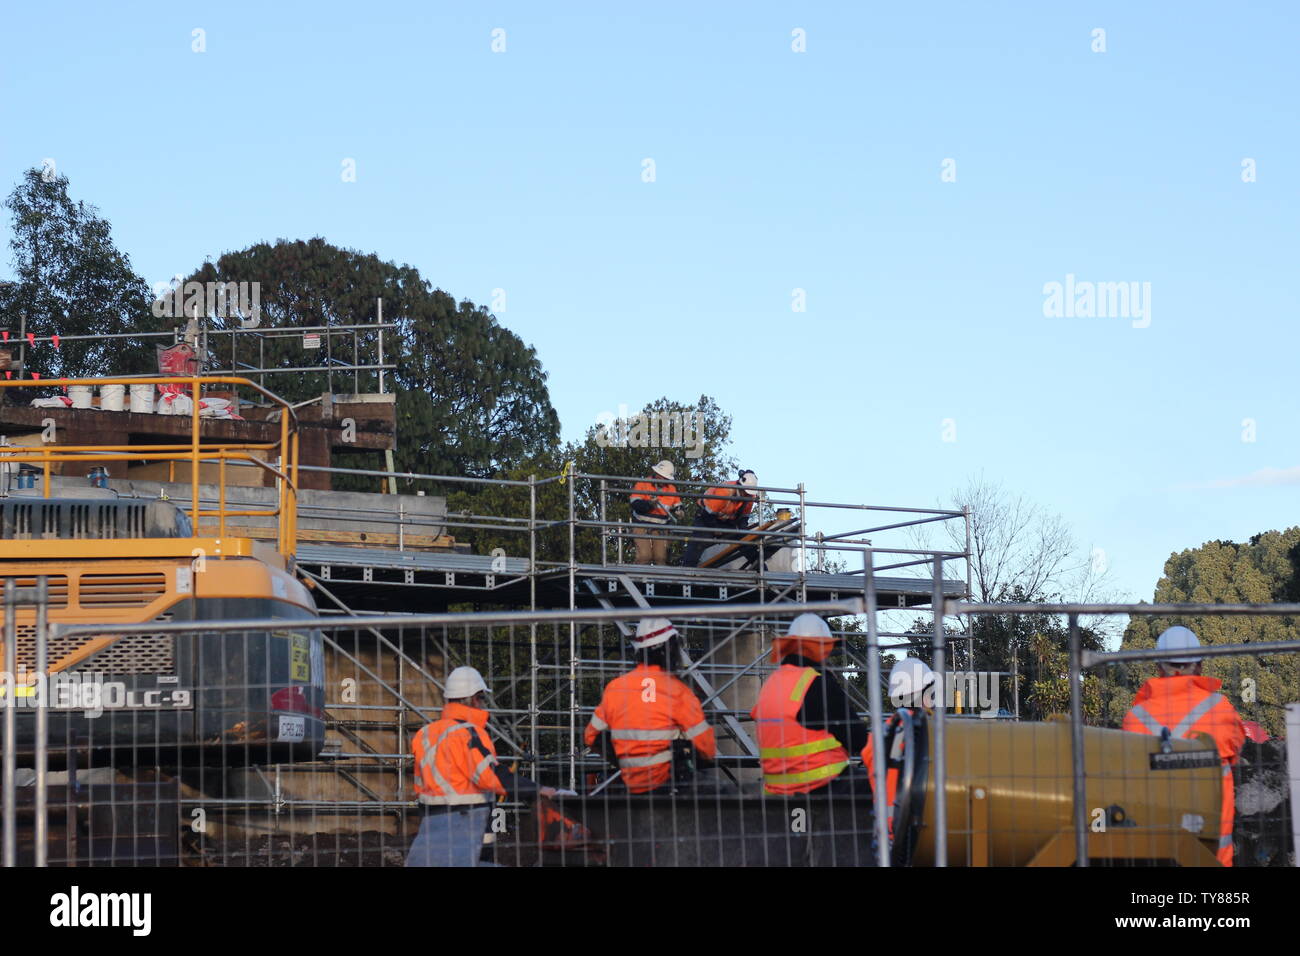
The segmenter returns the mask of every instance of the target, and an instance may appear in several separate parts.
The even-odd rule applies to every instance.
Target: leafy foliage
[[[460,303],[422,278],[414,267],[382,261],[377,256],[344,249],[318,239],[261,243],[203,265],[187,281],[260,283],[261,326],[267,328],[355,325],[374,320],[381,297],[385,318],[399,327],[384,336],[385,360],[398,366],[388,377],[394,387],[399,441],[395,455],[397,470],[484,478],[498,477],[554,447],[559,437],[559,419],[549,399],[545,374],[534,350],[468,299]],[[268,387],[292,401],[305,401],[330,387],[325,371],[268,379]],[[299,338],[267,339],[262,368],[282,369],[308,364]],[[379,365],[379,334],[361,334],[356,353],[345,354],[346,361]],[[210,316],[214,325],[234,325],[241,317]],[[352,387],[352,376],[334,376],[335,389]],[[374,467],[340,459],[339,466]],[[362,389],[375,389],[373,372]],[[325,357],[324,347],[312,364]]]
[[[4,203],[13,215],[12,262],[16,280],[0,284],[0,323],[15,341],[25,317],[27,331],[40,336],[60,335],[60,345],[44,344],[27,352],[27,372],[39,373],[43,377],[86,377],[155,371],[154,344],[101,338],[105,336],[165,330],[168,324],[154,317],[150,308],[152,298],[146,282],[133,271],[129,258],[113,245],[110,223],[99,216],[96,208],[69,198],[67,176],[46,176],[40,169],[27,170]],[[80,335],[98,337],[80,341],[65,338]]]

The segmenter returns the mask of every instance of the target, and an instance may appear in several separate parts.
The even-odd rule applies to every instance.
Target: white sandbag
[[[161,395],[157,404],[157,413],[161,415],[191,415],[193,411],[193,401],[190,396],[182,394],[169,394]]]
[[[30,403],[30,407],[41,408],[66,408],[72,405],[71,399],[65,396],[56,396],[54,397],[33,399]]]

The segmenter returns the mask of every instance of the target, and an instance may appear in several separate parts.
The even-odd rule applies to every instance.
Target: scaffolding
[[[376,322],[282,327],[243,326],[216,327],[206,320],[195,320],[191,326],[179,325],[170,331],[118,333],[103,335],[27,335],[27,317],[22,318],[19,333],[12,343],[18,353],[10,369],[26,370],[30,353],[39,348],[61,348],[64,343],[95,342],[110,340],[166,346],[189,344],[194,348],[200,375],[253,377],[261,387],[281,376],[324,372],[328,392],[334,392],[336,376],[342,383],[351,380],[352,393],[388,393],[388,376],[399,367],[392,361],[392,336],[397,328],[396,323],[382,321],[382,306]],[[304,356],[302,360],[268,366],[268,348],[293,348]]]
[[[183,500],[195,535],[211,524],[214,555],[254,554],[237,543],[255,521],[270,522],[282,563],[313,590],[321,616],[312,622],[231,621],[68,624],[36,597],[44,580],[10,571],[8,608],[25,605],[21,660],[52,637],[60,647],[119,648],[133,642],[234,640],[247,659],[255,635],[310,633],[325,647],[327,745],[310,759],[208,771],[202,789],[173,801],[178,811],[241,815],[242,833],[276,830],[285,818],[379,820],[403,841],[413,808],[409,784],[411,736],[441,709],[441,677],[458,663],[473,663],[489,676],[495,699],[493,730],[504,752],[529,774],[574,790],[601,786],[608,776],[601,758],[586,751],[582,734],[607,679],[629,668],[628,636],[642,615],[669,614],[684,637],[676,673],[691,686],[718,732],[717,784],[741,799],[757,787],[759,755],[748,711],[768,667],[771,642],[803,610],[829,616],[846,645],[846,661],[837,667],[860,716],[880,721],[880,652],[934,644],[930,632],[944,635],[936,663],[950,644],[958,655],[969,647],[942,626],[944,603],[969,594],[969,550],[925,550],[880,539],[931,523],[953,523],[952,539],[969,541],[969,516],[961,511],[838,503],[816,499],[802,486],[755,486],[754,528],[734,531],[676,525],[656,529],[676,550],[694,539],[727,557],[693,566],[632,564],[628,540],[646,531],[633,523],[626,500],[638,478],[566,471],[519,481],[306,466],[298,462],[293,408],[281,405],[279,442],[255,449],[268,460],[246,460],[249,450],[206,439],[197,409],[205,385],[248,387],[268,398],[261,386],[240,377],[122,379],[181,387],[192,396],[191,441],[183,446],[69,447],[53,442],[4,452],[14,467],[40,468],[36,486],[12,494],[45,499],[78,494],[76,479],[57,479],[52,469],[67,461],[182,460],[191,468],[189,482],[105,479],[94,492],[120,501]],[[402,495],[320,492],[308,501],[297,480],[305,470],[371,478],[400,486]],[[348,540],[308,541],[303,537],[313,521],[319,528],[383,524],[394,532],[380,545],[365,532],[336,532]],[[934,624],[923,631],[877,626],[875,609],[911,614],[929,608]],[[64,792],[65,820],[75,820],[76,756],[85,744],[69,738],[61,749],[74,766]],[[264,493],[227,480],[240,467],[271,472],[275,486]],[[141,756],[133,744],[108,747],[113,765],[184,758],[179,754]],[[712,483],[677,481],[677,496],[698,504],[711,495]],[[109,791],[109,803],[140,803],[142,790]],[[8,387],[83,385],[87,380],[22,381]],[[193,539],[183,538],[163,550],[183,554]],[[216,484],[202,484],[203,467],[216,466]],[[30,545],[17,541],[5,544],[11,559]]]

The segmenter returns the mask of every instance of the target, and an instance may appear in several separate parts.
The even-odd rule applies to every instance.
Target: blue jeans
[[[478,867],[491,808],[489,804],[455,808],[449,811],[428,814],[423,818],[417,835],[411,846],[405,863],[405,867]]]

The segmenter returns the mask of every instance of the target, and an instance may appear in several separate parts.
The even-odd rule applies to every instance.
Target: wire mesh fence
[[[365,617],[258,616],[255,608],[231,605],[232,614],[143,625],[51,626],[48,581],[5,583],[3,857],[7,865],[613,866],[668,865],[1214,865],[1223,841],[1225,778],[1234,781],[1236,865],[1286,862],[1294,852],[1288,796],[1297,789],[1280,742],[1249,740],[1226,762],[1211,738],[1126,731],[1083,709],[1084,673],[1123,658],[1075,648],[1066,678],[1077,705],[1073,719],[1015,720],[1008,709],[1006,677],[946,667],[944,613],[974,616],[993,610],[940,600],[931,633],[882,649],[869,587],[865,600],[675,608],[669,638],[644,648],[646,610],[578,610]],[[910,653],[928,657],[935,678],[916,699],[887,677],[890,662]],[[822,658],[800,615],[827,619],[832,654]],[[448,683],[470,666],[487,685],[480,698]],[[1290,653],[1288,646],[1236,648],[1236,653]],[[1043,609],[997,606],[997,614],[1043,613]],[[1130,658],[1157,659],[1160,651],[1126,651]],[[450,728],[452,750],[432,739]]]

